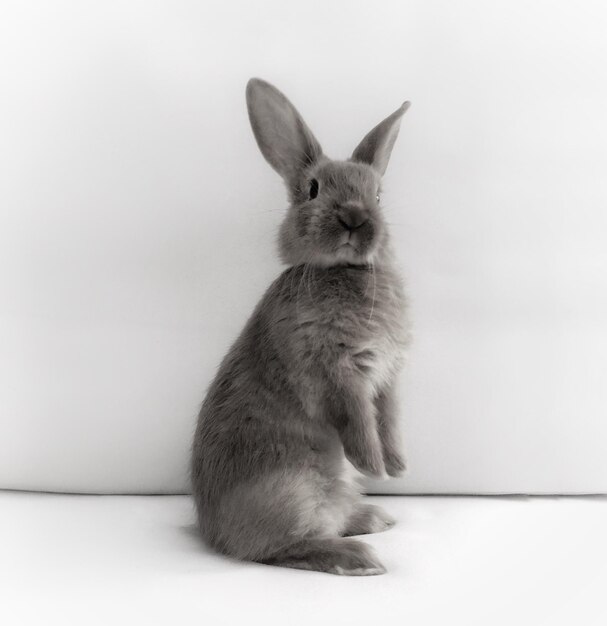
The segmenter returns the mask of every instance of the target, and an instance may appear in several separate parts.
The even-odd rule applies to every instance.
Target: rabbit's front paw
[[[406,461],[403,455],[394,449],[384,449],[383,459],[387,473],[392,477],[400,477],[407,469]]]
[[[385,478],[386,476],[386,469],[380,445],[369,445],[369,443],[361,439],[352,438],[352,439],[345,438],[343,442],[345,455],[355,468],[367,476]]]

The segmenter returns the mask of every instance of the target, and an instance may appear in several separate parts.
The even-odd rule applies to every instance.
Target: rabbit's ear
[[[382,175],[385,173],[392,150],[393,146],[398,135],[401,119],[404,113],[409,109],[410,102],[406,101],[403,105],[374,128],[366,135],[354,151],[351,160],[366,163],[373,167]]]
[[[277,172],[289,182],[293,182],[301,170],[315,162],[322,154],[321,146],[315,138],[296,109],[284,95],[272,85],[258,78],[251,78],[247,84],[246,93],[247,104],[250,121],[256,140],[264,157]]]

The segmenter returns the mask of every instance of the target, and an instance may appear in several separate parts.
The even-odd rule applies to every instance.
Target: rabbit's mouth
[[[347,252],[360,258],[366,257],[373,252],[376,244],[376,239],[374,229],[371,227],[360,233],[359,232],[345,233],[342,237],[337,246],[337,250],[341,252]]]
[[[356,245],[351,240],[342,244],[337,248],[335,256],[337,262],[341,262],[354,263],[354,264],[366,262],[366,254]]]
[[[313,263],[322,267],[328,267],[345,265],[350,266],[362,266],[368,264],[371,260],[373,255],[373,251],[365,251],[355,244],[351,242],[345,242],[336,247],[330,252],[320,252],[315,255],[312,262]]]

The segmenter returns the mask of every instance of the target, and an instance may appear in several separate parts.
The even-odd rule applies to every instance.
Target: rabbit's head
[[[271,166],[282,176],[288,188],[291,204],[281,228],[279,241],[281,256],[286,263],[296,265],[306,263],[325,266],[349,264],[363,265],[374,261],[385,244],[387,233],[380,206],[380,183],[398,133],[401,118],[409,106],[408,101],[368,133],[354,151],[350,159],[345,161],[332,160],[324,155],[320,145],[296,109],[284,95],[272,85],[254,77],[249,81],[246,92],[249,116],[255,137],[262,153]]]

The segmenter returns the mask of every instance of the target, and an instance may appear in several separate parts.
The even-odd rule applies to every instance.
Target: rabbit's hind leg
[[[263,560],[264,563],[293,568],[310,570],[340,575],[359,576],[366,576],[383,574],[386,570],[368,545],[353,539],[338,537],[310,537],[299,541],[283,548],[270,557]]]
[[[310,570],[341,575],[360,576],[376,575],[385,573],[385,569],[374,553],[370,546],[355,540],[340,537],[348,527],[353,515],[358,511],[360,497],[355,485],[342,475],[331,479],[319,474],[309,472],[305,480],[294,481],[293,486],[297,495],[292,501],[297,503],[299,524],[298,528],[299,540],[292,538],[291,542],[281,547],[260,561],[269,564],[285,567]]]
[[[241,559],[300,569],[305,569],[347,575],[370,575],[383,573],[384,569],[373,553],[370,547],[357,541],[340,537],[351,513],[353,503],[347,491],[336,493],[334,486],[328,488],[325,479],[315,471],[293,471],[283,470],[256,479],[254,483],[244,483],[223,498],[215,519],[213,544],[222,552]],[[339,496],[336,501],[329,498]]]

